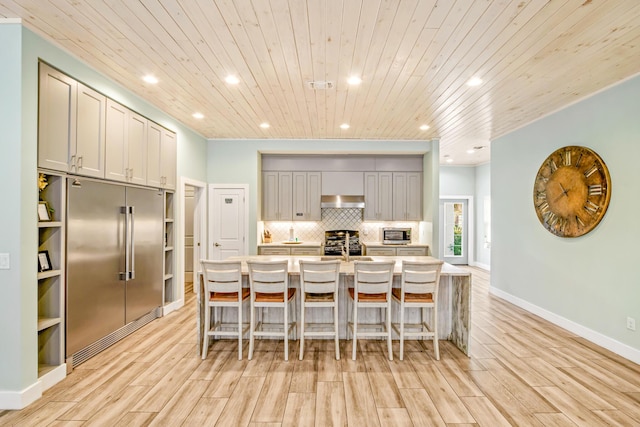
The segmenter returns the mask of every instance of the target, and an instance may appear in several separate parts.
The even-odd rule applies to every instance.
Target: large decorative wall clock
[[[536,213],[542,225],[550,232],[561,237],[576,237],[584,235],[594,229],[603,218],[609,205],[611,193],[611,180],[607,166],[597,153],[588,148],[580,146],[566,146],[555,151],[542,163],[535,180],[533,196]]]

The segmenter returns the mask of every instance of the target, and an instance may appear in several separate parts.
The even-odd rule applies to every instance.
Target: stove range
[[[346,234],[349,233],[349,256],[358,256],[362,255],[362,247],[359,241],[359,232],[356,230],[330,230],[325,232],[325,236],[324,255],[342,255],[342,250],[345,244],[346,238]]]

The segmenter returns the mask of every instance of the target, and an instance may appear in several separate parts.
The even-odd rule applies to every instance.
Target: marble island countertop
[[[372,242],[368,242],[362,241],[361,244],[365,246],[372,247],[398,247],[402,248],[407,247],[411,248],[414,247],[418,248],[429,247],[429,244],[413,243],[414,242],[407,244],[385,244],[379,241]]]

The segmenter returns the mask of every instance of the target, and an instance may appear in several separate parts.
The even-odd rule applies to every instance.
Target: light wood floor
[[[253,361],[243,360],[238,362],[235,343],[230,340],[215,343],[204,362],[196,352],[195,305],[193,294],[184,308],[152,323],[77,368],[63,381],[47,391],[41,399],[22,411],[0,411],[0,425],[41,426],[137,426],[142,425],[241,426],[378,426],[561,426],[640,425],[640,367],[489,294],[487,271],[471,268],[473,289],[472,357],[468,358],[447,342],[441,342],[441,361],[433,360],[431,343],[412,342],[407,347],[404,361],[397,360],[398,343],[394,343],[395,358],[392,363],[387,360],[383,341],[359,341],[358,361],[350,360],[350,341],[342,341],[341,361],[336,361],[331,340],[308,341],[304,361],[298,361],[297,346],[291,345],[290,362],[283,362],[283,342],[260,340]]]

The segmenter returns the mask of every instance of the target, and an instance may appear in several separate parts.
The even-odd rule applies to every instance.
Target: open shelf
[[[62,319],[58,317],[59,318],[38,318],[38,332],[39,332],[52,326],[57,325],[61,323]]]

